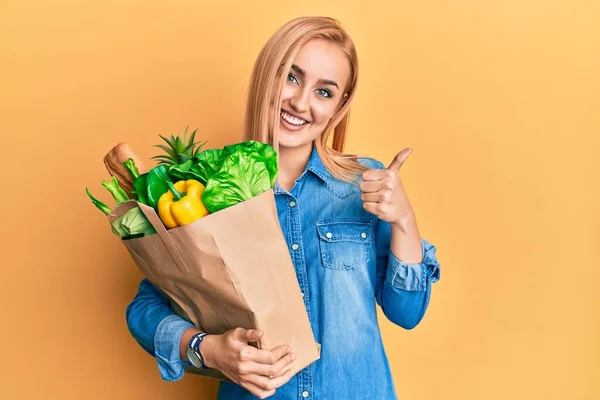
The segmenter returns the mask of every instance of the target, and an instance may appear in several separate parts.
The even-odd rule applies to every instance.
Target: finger
[[[296,359],[296,354],[290,353],[283,357],[278,360],[276,364],[269,364],[253,363],[248,366],[249,371],[256,374],[272,378],[281,375],[286,368]]]
[[[374,215],[379,216],[378,213],[378,203],[372,202],[364,202],[363,205],[364,209]]]
[[[378,180],[376,181],[365,181],[360,184],[360,190],[364,193],[369,193],[376,192],[381,189],[382,185],[382,181]]]
[[[273,379],[278,378],[287,375],[289,372],[292,376],[294,373],[294,367],[290,362],[290,364],[281,370],[280,373],[274,376],[271,376],[268,378]]]
[[[245,361],[251,361],[257,363],[263,364],[272,365],[278,362],[283,356],[291,351],[290,347],[286,345],[282,345],[270,351],[262,349],[258,349],[252,346],[246,346],[240,350],[240,360]]]
[[[233,337],[237,340],[245,343],[254,342],[258,340],[262,337],[264,332],[260,330],[248,329],[248,330],[240,327],[235,329],[233,333]]]
[[[268,392],[276,389],[277,387],[272,383],[270,378],[261,375],[255,374],[248,374],[240,378],[242,382],[246,384],[253,385],[260,391]]]
[[[382,218],[390,212],[390,204],[385,202],[381,202],[377,203],[373,202],[364,202],[362,206],[366,209],[365,210],[375,215],[379,218]]]
[[[272,379],[272,383],[276,386],[274,387],[278,388],[282,386],[290,380],[294,374],[294,370],[291,368],[286,368],[280,375],[273,378]]]
[[[387,190],[381,190],[374,193],[363,193],[361,194],[361,198],[363,202],[369,202],[378,203],[382,202],[389,201],[391,195],[391,191]]]
[[[276,374],[267,375],[271,378],[276,378],[284,375],[293,368],[293,363],[298,357],[294,354],[289,354],[282,358],[275,366]]]
[[[291,346],[285,345],[281,345],[271,350],[271,352],[275,354],[275,356],[276,362],[280,360],[283,357],[289,354],[293,354],[293,350]]]
[[[387,169],[390,170],[398,172],[400,168],[413,151],[411,148],[405,148],[395,156],[393,160]]]
[[[241,383],[244,388],[245,388],[252,393],[252,394],[260,399],[264,399],[271,396],[275,394],[276,390],[274,389],[267,391],[266,391],[262,389],[257,385],[249,381],[242,381]]]
[[[254,374],[245,376],[244,381],[255,386],[261,390],[268,392],[276,389],[280,387],[288,381],[293,375],[293,369],[288,369],[285,373],[272,379],[265,376]]]
[[[275,384],[275,387],[281,387],[287,383],[294,375],[294,369],[290,367],[291,368],[287,368],[279,375],[272,379],[274,384]]]
[[[372,169],[365,171],[362,175],[363,181],[377,181],[385,178],[387,171],[382,169]]]

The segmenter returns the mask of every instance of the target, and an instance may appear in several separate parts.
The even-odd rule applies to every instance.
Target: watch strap
[[[208,334],[203,332],[204,333],[200,333],[193,335],[190,341],[189,347],[199,359],[203,368],[208,370],[208,368],[205,363],[199,348],[201,343]]]

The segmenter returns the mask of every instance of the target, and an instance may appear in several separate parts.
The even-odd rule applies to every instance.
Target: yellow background
[[[386,163],[406,145],[416,149],[400,172],[415,209],[422,235],[437,246],[443,277],[435,286],[428,314],[416,329],[408,332],[388,322],[380,312],[384,338],[400,399],[600,399],[600,347],[598,247],[600,191],[598,187],[600,32],[600,7],[598,1],[512,0],[505,1],[445,0],[385,2],[311,1],[294,2],[142,1],[65,1],[5,0],[0,2],[0,131],[2,135],[2,288],[0,292],[0,399],[212,399],[216,392],[216,382],[190,375],[176,383],[161,382],[155,363],[128,334],[124,311],[142,277],[101,214],[85,196],[85,187],[112,206],[112,200],[99,183],[108,177],[101,158],[118,141],[127,141],[146,160],[157,152],[158,135],[193,127],[215,147],[239,140],[248,80],[255,57],[269,36],[285,22],[300,15],[328,15],[340,19],[356,42],[361,62],[360,87],[354,104],[348,150],[370,154]]]

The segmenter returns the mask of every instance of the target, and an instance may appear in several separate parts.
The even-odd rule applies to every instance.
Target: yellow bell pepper
[[[173,228],[191,223],[209,214],[201,199],[205,189],[204,185],[197,181],[192,179],[179,181],[174,184],[167,181],[167,185],[169,186],[169,190],[160,197],[157,205],[158,213],[162,221],[167,228]]]

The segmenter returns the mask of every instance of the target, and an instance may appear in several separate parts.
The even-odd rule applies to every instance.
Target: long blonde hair
[[[281,93],[294,59],[302,46],[311,39],[323,39],[337,44],[347,57],[351,68],[351,75],[345,91],[347,95],[342,105],[333,116],[321,135],[315,141],[316,148],[325,166],[332,175],[343,181],[354,182],[358,174],[368,169],[358,162],[357,155],[344,154],[343,150],[349,122],[349,108],[355,93],[358,79],[358,60],[354,43],[336,19],[325,17],[302,17],[293,20],[281,27],[268,41],[262,49],[255,63],[250,82],[246,111],[244,140],[255,140],[270,144],[279,153],[278,130],[281,107]],[[333,130],[332,147],[328,147],[327,142]]]

